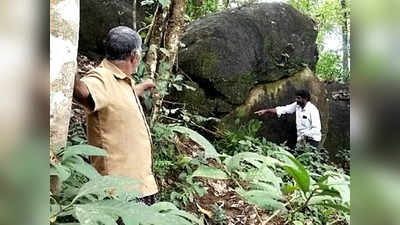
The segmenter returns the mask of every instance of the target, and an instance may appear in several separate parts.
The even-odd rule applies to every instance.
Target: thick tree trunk
[[[148,36],[149,48],[146,57],[146,63],[149,67],[150,74],[149,74],[152,79],[156,79],[156,75],[158,71],[161,62],[166,62],[170,71],[172,71],[174,63],[175,63],[179,44],[180,37],[183,32],[184,22],[184,15],[186,4],[186,0],[172,0],[169,6],[163,8],[159,5],[154,17],[151,30]],[[152,126],[157,119],[158,113],[162,103],[163,97],[158,94],[153,96],[155,99],[149,126]],[[167,51],[161,51],[161,49],[165,49]],[[162,79],[168,79],[167,77]],[[147,41],[145,41],[146,45]]]
[[[341,0],[341,4],[342,8],[344,11],[342,29],[342,34],[343,56],[342,63],[345,74],[349,73],[349,25],[348,27],[349,23],[348,24],[349,17],[348,13],[346,9],[347,5],[346,4],[346,0]]]
[[[54,153],[54,151],[66,145],[68,130],[68,125],[70,117],[73,91],[73,84],[77,66],[76,58],[77,57],[79,30],[79,0],[51,0],[50,3],[50,86],[50,163],[53,164],[58,161]]]

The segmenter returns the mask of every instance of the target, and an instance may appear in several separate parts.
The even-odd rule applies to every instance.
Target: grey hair
[[[125,26],[119,26],[111,29],[108,33],[106,38],[104,42],[106,55],[106,58],[110,60],[124,60],[135,52],[140,52],[142,43],[141,37],[139,36],[137,32],[130,28]]]

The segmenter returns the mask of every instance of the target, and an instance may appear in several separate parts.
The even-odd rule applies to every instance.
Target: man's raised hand
[[[152,79],[149,79],[147,80],[142,83],[143,85],[143,89],[145,90],[152,89],[156,87]]]

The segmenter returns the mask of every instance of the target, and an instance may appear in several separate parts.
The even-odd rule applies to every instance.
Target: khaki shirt
[[[97,68],[89,72],[88,75],[81,79],[87,86],[95,104],[95,108],[92,112],[88,112],[88,140],[89,144],[105,149],[108,153],[108,157],[91,157],[91,162],[101,175],[106,175],[123,176],[133,178],[141,183],[140,187],[138,191],[144,196],[155,194],[158,190],[152,171],[151,135],[139,100],[134,90],[134,81],[113,64],[109,61],[105,59]]]

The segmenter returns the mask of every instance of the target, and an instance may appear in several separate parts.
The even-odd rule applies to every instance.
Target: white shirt
[[[296,112],[297,141],[302,140],[306,136],[311,138],[316,141],[321,141],[321,125],[319,111],[311,102],[307,102],[304,108],[301,108],[301,106],[297,105],[297,102],[284,106],[276,107],[277,116],[279,117],[284,114],[292,113]]]

